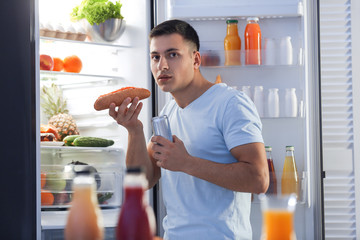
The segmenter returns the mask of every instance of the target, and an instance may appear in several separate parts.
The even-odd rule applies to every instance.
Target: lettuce
[[[74,7],[71,16],[71,20],[76,21],[83,19],[86,19],[90,24],[90,25],[103,23],[108,19],[113,18],[117,18],[124,19],[120,12],[122,5],[119,0],[114,3],[108,0],[83,0],[80,5]]]

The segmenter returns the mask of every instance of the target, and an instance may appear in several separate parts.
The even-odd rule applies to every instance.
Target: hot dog
[[[150,91],[144,88],[130,87],[125,87],[103,95],[100,95],[96,101],[95,100],[94,106],[95,110],[99,111],[101,110],[108,109],[111,103],[115,103],[116,106],[119,106],[128,96],[132,99],[136,98],[134,97],[139,97],[140,100],[148,98],[150,95]]]

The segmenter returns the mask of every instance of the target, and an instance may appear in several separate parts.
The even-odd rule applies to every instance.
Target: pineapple
[[[41,94],[40,96],[42,101],[41,106],[44,112],[47,116],[49,120],[48,119],[48,124],[53,126],[57,128],[58,132],[61,137],[61,142],[67,135],[80,135],[75,121],[69,113],[68,115],[67,102],[65,98],[64,100],[62,90],[58,86],[53,83],[50,87],[44,85],[41,90]]]

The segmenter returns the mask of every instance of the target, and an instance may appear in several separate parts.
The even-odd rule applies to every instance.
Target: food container
[[[71,200],[73,192],[72,187],[72,182],[78,168],[81,168],[85,164],[92,166],[96,170],[95,178],[97,187],[96,188],[100,208],[115,208],[120,206],[122,201],[122,181],[125,169],[125,154],[123,149],[107,147],[105,148],[83,147],[61,146],[41,146],[41,178],[42,182],[41,197],[41,209],[44,210],[62,209],[70,207]]]

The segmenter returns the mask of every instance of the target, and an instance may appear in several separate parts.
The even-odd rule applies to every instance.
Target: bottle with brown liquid
[[[277,194],[277,180],[274,165],[272,155],[272,148],[271,146],[267,146],[265,147],[267,159],[269,171],[269,186],[267,191],[266,194]]]

